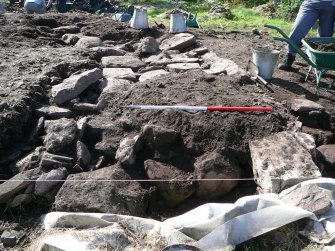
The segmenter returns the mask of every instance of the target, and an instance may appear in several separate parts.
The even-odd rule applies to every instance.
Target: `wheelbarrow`
[[[274,40],[281,41],[285,42],[291,45],[297,52],[309,65],[309,69],[305,79],[306,82],[308,78],[311,71],[314,70],[316,78],[316,94],[319,87],[320,81],[327,71],[335,71],[335,52],[324,52],[313,49],[304,38],[302,42],[305,52],[296,45],[293,42],[281,29],[275,26],[267,25],[263,25],[266,27],[275,30],[283,36],[281,37],[274,37]],[[335,43],[335,38],[327,37],[314,37],[307,39],[310,41],[316,43],[328,44],[329,43]],[[327,90],[328,90],[335,85],[335,80],[328,86]]]

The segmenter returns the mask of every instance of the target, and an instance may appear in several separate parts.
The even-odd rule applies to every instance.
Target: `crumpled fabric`
[[[278,195],[273,193],[242,197],[233,204],[229,203],[210,203],[202,205],[182,215],[168,219],[163,222],[136,217],[113,214],[75,213],[52,212],[46,215],[43,221],[46,232],[45,236],[41,237],[34,245],[34,250],[53,251],[99,250],[101,246],[101,240],[119,245],[120,250],[130,251],[135,250],[150,250],[158,244],[151,241],[158,239],[165,245],[171,245],[179,243],[187,243],[206,251],[227,250],[233,250],[238,244],[303,218],[310,218],[309,224],[301,233],[315,242],[327,245],[324,250],[335,250],[334,242],[335,238],[335,179],[320,178],[303,182],[283,191]],[[301,208],[286,203],[280,200],[280,197],[296,189],[311,184],[316,184],[321,188],[329,191],[332,195],[332,208],[322,215],[316,215]],[[143,237],[143,246],[134,246],[138,237],[133,237],[134,232]]]

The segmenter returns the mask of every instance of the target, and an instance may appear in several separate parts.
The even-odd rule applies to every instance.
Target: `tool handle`
[[[251,111],[259,111],[261,112],[272,111],[272,107],[230,107],[214,106],[210,106],[206,108],[208,109],[206,110],[211,111],[242,111],[246,112]]]

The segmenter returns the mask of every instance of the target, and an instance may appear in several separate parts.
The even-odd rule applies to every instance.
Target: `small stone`
[[[78,164],[76,164],[71,168],[69,169],[69,173],[72,173],[70,174],[75,173],[79,173],[83,172],[83,171],[82,167]]]
[[[139,45],[138,50],[142,53],[147,54],[151,54],[157,52],[159,48],[159,45],[157,41],[152,37],[147,37],[143,39],[142,39]]]
[[[77,156],[77,163],[84,167],[88,166],[91,160],[91,155],[89,151],[84,143],[80,141],[78,141],[76,146]]]
[[[79,132],[78,134],[78,138],[79,140],[83,137],[86,127],[87,124],[89,119],[87,118],[89,117],[84,117],[80,119],[77,122],[77,128]]]
[[[65,34],[62,36],[62,40],[67,44],[70,45],[74,45],[78,42],[81,37],[81,36],[74,34]]]
[[[17,244],[18,240],[18,235],[20,234],[16,231],[14,230],[8,231],[6,230],[2,233],[1,238],[1,242],[3,243],[4,247],[13,247]]]
[[[261,35],[261,33],[257,28],[253,28],[252,31],[253,34],[256,35]]]
[[[120,143],[120,145],[116,152],[115,159],[119,160],[123,165],[131,166],[131,165],[135,164],[136,160],[136,152],[140,150],[142,147],[142,140],[139,135],[136,136],[131,138],[129,137],[124,138]]]
[[[325,145],[319,146],[317,149],[317,153],[318,151],[320,158],[321,156],[321,160],[327,167],[331,168],[335,168],[335,144],[327,144],[329,145]]]

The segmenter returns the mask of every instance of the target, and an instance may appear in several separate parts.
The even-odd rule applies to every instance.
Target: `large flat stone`
[[[174,63],[176,64],[171,64],[167,65],[167,67],[169,70],[169,71],[178,73],[180,72],[184,72],[189,70],[200,69],[200,65],[197,63]]]
[[[101,62],[102,60],[102,66],[105,68],[130,68],[135,71],[139,70],[140,68],[145,66],[146,64],[138,58],[134,56],[109,56],[105,57],[102,57]]]
[[[89,70],[77,75],[73,75],[70,77],[66,79],[60,84],[53,86],[51,91],[52,93],[52,97],[54,98],[54,102],[58,105],[62,104],[78,96],[79,95],[86,89],[91,85],[96,82],[101,78],[102,78],[102,71],[98,68],[94,68],[96,69]]]
[[[109,56],[122,56],[126,54],[126,51],[113,47],[106,47],[100,46],[98,47],[94,47],[90,48],[90,50],[98,53],[102,56],[100,57]]]
[[[60,167],[60,168],[52,170],[51,171],[47,173],[43,173],[36,181],[35,185],[35,189],[34,193],[39,196],[44,195],[54,187],[60,183],[67,177],[68,173],[66,168],[62,167]]]
[[[186,33],[182,33],[175,35],[168,39],[163,40],[160,46],[160,50],[183,50],[188,48],[196,43],[196,39],[194,35]]]
[[[5,203],[13,196],[27,187],[32,183],[39,177],[40,173],[40,169],[36,168],[31,170],[25,171],[16,175],[7,181],[1,184],[0,185],[0,203]]]
[[[43,106],[43,107],[36,109],[36,112],[37,116],[42,117],[42,116],[48,118],[56,119],[63,118],[68,118],[72,116],[72,111],[66,108],[63,108],[55,106]]]
[[[68,34],[78,33],[80,32],[80,28],[78,26],[74,25],[69,25],[71,26],[61,26],[53,29],[54,32],[61,34],[70,33]]]
[[[291,102],[291,110],[298,113],[302,112],[319,111],[325,111],[325,108],[321,105],[317,103],[307,99],[301,98],[296,98],[298,99],[293,99]]]
[[[137,79],[135,74],[131,68],[104,68],[103,71],[103,75],[106,79],[113,78],[120,79],[124,79],[132,81],[136,81]]]
[[[330,194],[315,184],[309,184],[300,187],[281,197],[280,199],[289,204],[302,208],[315,214],[323,214],[327,212],[332,206],[332,201],[331,203],[332,198]]]
[[[165,75],[170,73],[164,70],[161,69],[159,70],[150,71],[146,72],[140,76],[139,81],[141,82],[152,79],[159,78],[159,76]]]
[[[100,84],[100,88],[102,91],[100,98],[107,94],[114,94],[127,91],[130,89],[131,85],[134,82],[128,81],[130,80],[111,78],[109,78],[105,80]]]
[[[210,68],[205,70],[204,71],[209,74],[219,74],[224,73],[228,75],[245,75],[246,73],[243,69],[238,66],[235,62],[229,59],[222,58],[218,57],[215,53],[211,52],[207,53],[203,56],[204,62],[210,65]]]
[[[96,171],[73,174],[69,176],[57,194],[55,200],[54,206],[57,211],[78,212],[92,212],[111,213],[141,216],[145,214],[148,204],[148,192],[136,182],[118,182],[112,180],[129,180],[131,179],[119,165],[115,165],[96,170]]]
[[[321,177],[321,174],[318,168],[313,161],[311,153],[315,149],[315,145],[311,136],[303,133],[297,133],[284,131],[259,140],[250,141],[249,145],[251,154],[254,175],[256,182],[264,192],[273,192],[278,193],[282,190],[305,180]]]

